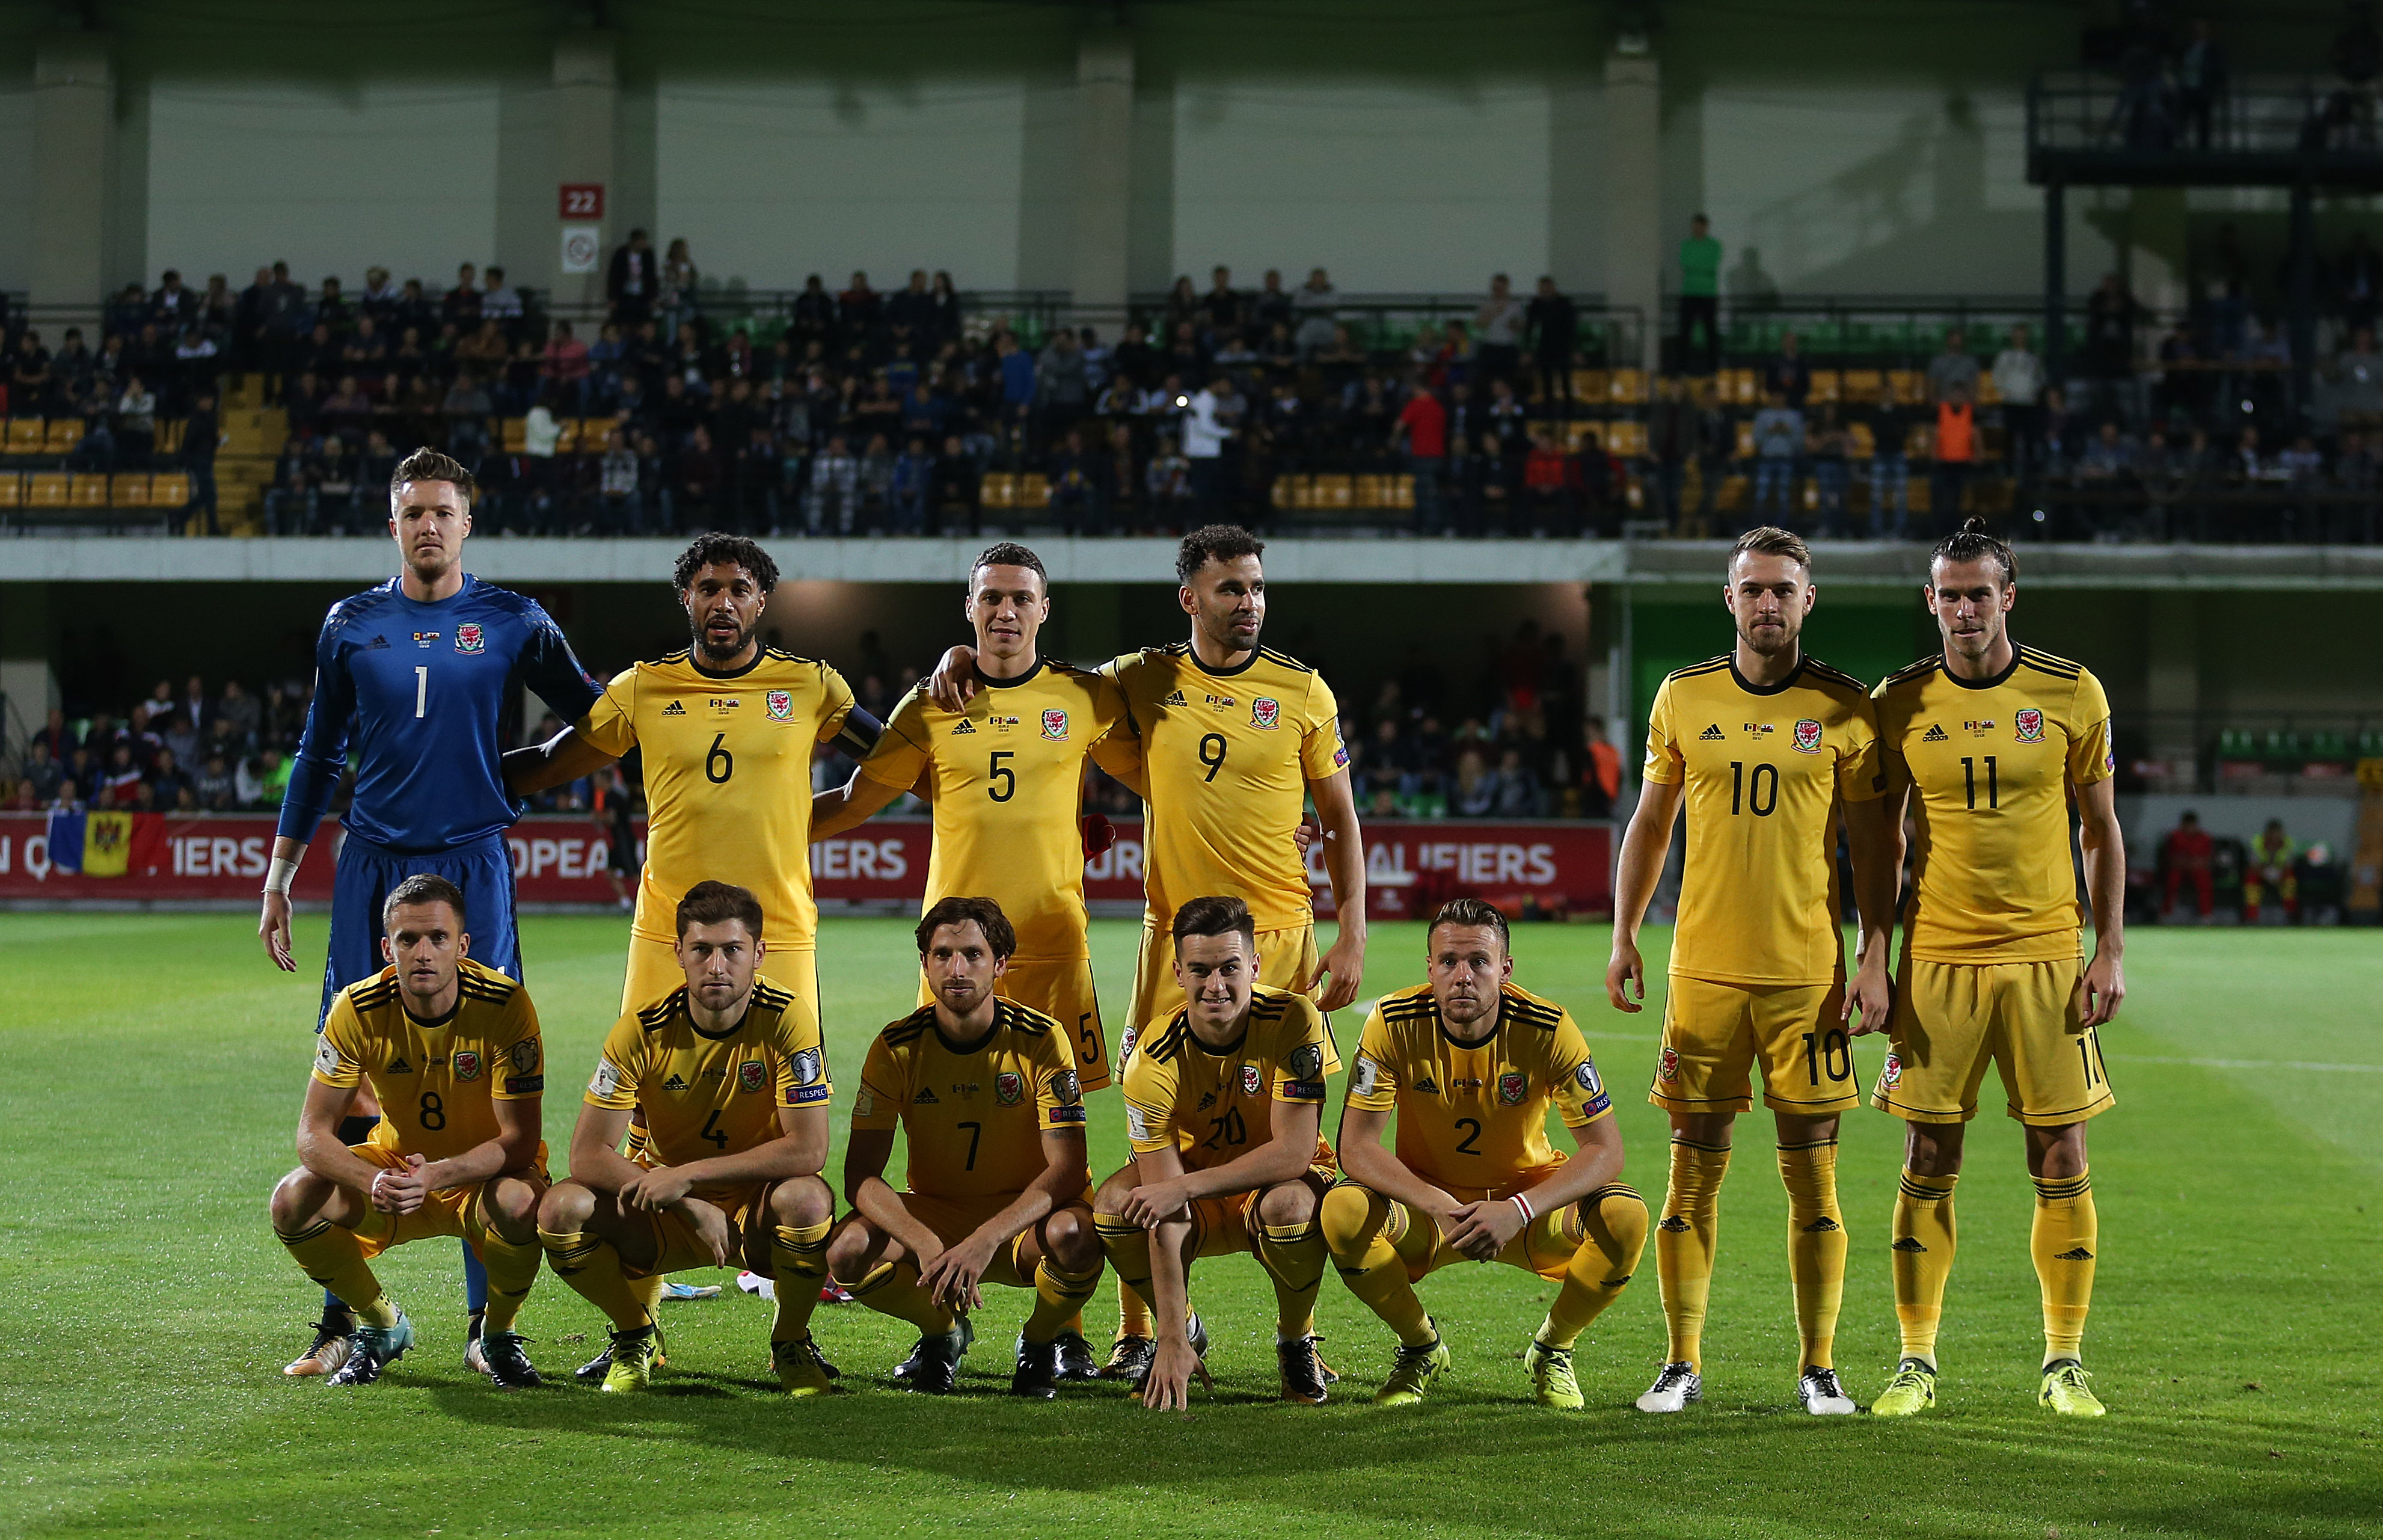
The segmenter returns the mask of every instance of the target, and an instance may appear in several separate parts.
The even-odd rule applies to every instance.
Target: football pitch
[[[1004,1393],[1024,1293],[991,1289],[957,1394],[933,1400],[892,1388],[908,1329],[858,1307],[821,1307],[814,1327],[851,1394],[798,1403],[778,1395],[767,1355],[768,1305],[739,1296],[663,1307],[672,1363],[648,1396],[608,1398],[570,1384],[569,1369],[602,1345],[601,1317],[547,1275],[522,1318],[549,1389],[504,1395],[463,1369],[458,1249],[444,1239],[405,1248],[378,1264],[421,1338],[377,1386],[344,1392],[281,1376],[320,1301],[269,1234],[265,1200],[291,1153],[320,974],[276,975],[239,915],[0,915],[0,1534],[873,1534],[1748,1536],[2383,1535],[2383,952],[2366,931],[2142,930],[2130,938],[2129,1001],[2104,1041],[2120,1104],[2093,1129],[2103,1255],[2085,1351],[2108,1418],[2058,1422],[2033,1404],[2042,1337],[2019,1133],[1991,1080],[1958,1195],[1960,1250],[1947,1300],[1939,1409],[1911,1422],[1809,1418],[1797,1410],[1781,1190],[1765,1113],[1743,1120],[1724,1198],[1701,1406],[1667,1419],[1631,1411],[1664,1351],[1652,1241],[1635,1285],[1581,1342],[1582,1414],[1536,1408],[1519,1359],[1550,1288],[1510,1268],[1452,1268],[1419,1286],[1455,1356],[1424,1407],[1373,1408],[1391,1338],[1329,1274],[1318,1298],[1325,1357],[1345,1378],[1320,1410],[1277,1403],[1270,1290],[1247,1257],[1210,1259],[1193,1273],[1217,1386],[1186,1415],[1148,1414],[1109,1385],[1067,1389],[1056,1405],[1014,1403]],[[1602,1004],[1603,927],[1518,928],[1518,980],[1573,1009],[1616,1096],[1633,1185],[1661,1203],[1665,1126],[1644,1100],[1660,1010],[1624,1018]],[[582,1082],[618,1002],[624,920],[530,918],[523,942],[554,1070],[545,1125],[559,1174]],[[1852,1244],[1836,1361],[1858,1401],[1875,1396],[1896,1352],[1886,1244],[1901,1126],[1867,1110],[1846,1117],[1839,1182]],[[912,1006],[916,966],[907,921],[829,919],[820,941],[839,1147],[867,1035]],[[1420,980],[1420,926],[1375,929],[1365,995]],[[1127,998],[1134,927],[1101,921],[1093,938],[1105,1001]],[[1093,1099],[1094,1176],[1123,1161],[1122,1116],[1111,1092]],[[1097,1346],[1114,1321],[1107,1278],[1087,1318]],[[298,955],[321,959],[325,921],[301,917]],[[1883,1054],[1875,1038],[1857,1048],[1866,1084]],[[1363,1017],[1335,1018],[1345,1058]]]

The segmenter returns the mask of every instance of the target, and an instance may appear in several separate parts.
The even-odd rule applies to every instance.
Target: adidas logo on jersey
[[[387,650],[389,645],[385,634],[376,634],[369,643],[365,644],[365,650]]]
[[[1699,741],[1722,741],[1726,736],[1717,723],[1709,726],[1699,736]]]
[[[952,730],[952,735],[974,734],[979,731],[970,721],[963,719],[955,725]]]
[[[931,1090],[921,1088],[914,1099],[914,1104],[938,1104],[938,1100]]]
[[[1416,1092],[1426,1094],[1438,1094],[1438,1089],[1436,1083],[1430,1077],[1426,1076],[1417,1080],[1413,1088]]]
[[[1158,703],[1161,707],[1169,706],[1182,707],[1188,704],[1182,692],[1179,689],[1171,692]]]
[[[1939,724],[1932,724],[1921,739],[1922,743],[1938,743],[1949,741],[1949,736]]]
[[[393,1074],[410,1074],[414,1071],[409,1061],[401,1054],[391,1059],[388,1066],[388,1072]]]
[[[1216,1094],[1213,1090],[1204,1093],[1196,1110],[1204,1110],[1213,1106],[1216,1101]]]
[[[684,717],[686,713],[684,706],[681,701],[674,699],[665,707],[661,714],[665,717]]]
[[[666,1080],[662,1089],[671,1091],[684,1091],[689,1089],[687,1082],[678,1074],[674,1072]]]

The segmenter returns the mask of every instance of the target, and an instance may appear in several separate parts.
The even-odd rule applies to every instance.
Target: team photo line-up
[[[831,667],[755,639],[778,569],[750,539],[703,535],[673,573],[692,643],[597,684],[539,605],[463,572],[475,485],[461,464],[426,449],[401,463],[390,490],[400,575],[331,608],[316,647],[317,682],[266,879],[259,933],[275,965],[290,971],[290,882],[352,760],[315,1057],[291,1170],[271,1195],[275,1235],[326,1297],[314,1341],[286,1373],[369,1385],[414,1345],[414,1327],[377,1280],[370,1259],[410,1239],[460,1238],[470,1315],[464,1360],[500,1388],[540,1386],[517,1323],[542,1265],[607,1316],[610,1342],[575,1377],[611,1392],[642,1389],[668,1361],[656,1307],[674,1271],[735,1266],[771,1281],[772,1365],[797,1398],[842,1389],[810,1323],[821,1298],[850,1300],[917,1328],[895,1378],[911,1392],[950,1392],[989,1283],[1031,1291],[1010,1390],[1046,1400],[1068,1381],[1121,1380],[1150,1408],[1186,1407],[1209,1337],[1188,1291],[1194,1260],[1245,1250],[1273,1287],[1282,1398],[1318,1405],[1340,1378],[1317,1352],[1315,1297],[1327,1270],[1395,1336],[1377,1403],[1422,1401],[1451,1356],[1414,1286],[1453,1262],[1505,1262],[1558,1287],[1522,1358],[1540,1405],[1579,1409],[1574,1348],[1636,1273],[1650,1226],[1598,1066],[1566,1008],[1517,984],[1506,917],[1478,898],[1444,904],[1427,924],[1424,980],[1377,993],[1357,1038],[1335,1132],[1323,1129],[1328,1078],[1343,1067],[1328,1014],[1356,1002],[1365,974],[1364,862],[1333,693],[1316,671],[1264,646],[1264,543],[1229,525],[1185,536],[1176,567],[1190,637],[1081,671],[1040,653],[1049,576],[1030,548],[992,545],[969,572],[959,645],[879,723]],[[1676,1413],[1698,1398],[1719,1192],[1759,1069],[1788,1201],[1797,1401],[1814,1415],[1857,1412],[1833,1359],[1848,1239],[1834,1183],[1839,1117],[1860,1103],[1851,1039],[1889,1038],[1870,1103],[1908,1126],[1889,1244],[1902,1352],[1870,1411],[1908,1416],[1932,1409],[1964,1133],[1990,1066],[2024,1129],[2045,1340],[2039,1403],[2062,1415],[2102,1415],[2080,1349],[2098,1249],[2085,1123],[2114,1104],[2096,1034],[2123,1001],[2122,854],[2106,696],[2090,671],[2013,641],[2014,556],[1973,521],[1936,547],[1924,590],[1943,647],[1871,687],[1804,654],[1799,635],[1819,597],[1808,548],[1772,527],[1740,537],[1722,574],[1732,649],[1666,677],[1651,703],[1642,793],[1619,852],[1609,1004],[1644,1009],[1639,930],[1684,812],[1685,856],[1650,1100],[1671,1118],[1670,1171],[1653,1234],[1668,1344],[1639,1411]],[[523,974],[504,833],[526,796],[636,753],[641,755],[649,823],[620,1012],[590,1072],[560,1181],[541,1136],[547,1053]],[[836,1201],[807,844],[849,830],[908,792],[933,809],[917,1009],[871,1038],[861,1066]],[[1081,809],[1091,764],[1144,800],[1147,902],[1133,992],[1114,1051],[1093,988],[1082,870],[1109,831]],[[1097,1182],[1087,1160],[1088,1097],[1119,1088],[1130,1161]],[[573,726],[506,753],[499,721],[517,683]],[[1117,1274],[1115,1345],[1096,1362],[1082,1321],[1105,1270]],[[1337,933],[1319,954],[1305,849],[1321,840]],[[859,763],[846,785],[813,791],[813,752],[834,741]],[[1839,918],[1850,896],[1859,926],[1850,966]],[[887,1180],[899,1132],[906,1187]]]

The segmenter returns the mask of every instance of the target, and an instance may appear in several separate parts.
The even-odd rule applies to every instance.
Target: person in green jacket
[[[1695,375],[1713,374],[1718,364],[1718,302],[1722,244],[1710,234],[1710,220],[1699,213],[1691,219],[1690,234],[1680,244],[1679,336],[1679,363],[1684,372]]]

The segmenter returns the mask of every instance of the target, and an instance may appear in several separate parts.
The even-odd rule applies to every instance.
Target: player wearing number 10
[[[1701,1337],[1714,1254],[1719,1190],[1730,1157],[1734,1117],[1752,1107],[1752,1065],[1761,1061],[1765,1102],[1777,1119],[1779,1172],[1789,1194],[1788,1250],[1798,1331],[1798,1399],[1815,1415],[1856,1411],[1836,1379],[1832,1354],[1847,1247],[1834,1181],[1839,1115],[1859,1103],[1846,1027],[1853,1008],[1880,1022],[1886,1012],[1885,938],[1893,897],[1873,714],[1863,684],[1804,654],[1799,634],[1817,597],[1808,548],[1789,531],[1761,527],[1741,537],[1730,558],[1722,597],[1738,630],[1733,652],[1672,673],[1659,688],[1650,712],[1643,791],[1617,866],[1614,945],[1607,977],[1610,1004],[1635,1014],[1645,992],[1637,933],[1684,802],[1688,833],[1659,1059],[1649,1100],[1669,1113],[1673,1127],[1669,1188],[1656,1243],[1670,1347],[1657,1381],[1636,1404],[1645,1412],[1678,1412],[1701,1395]],[[1840,813],[1851,845],[1866,944],[1853,990],[1846,992],[1834,850]]]

